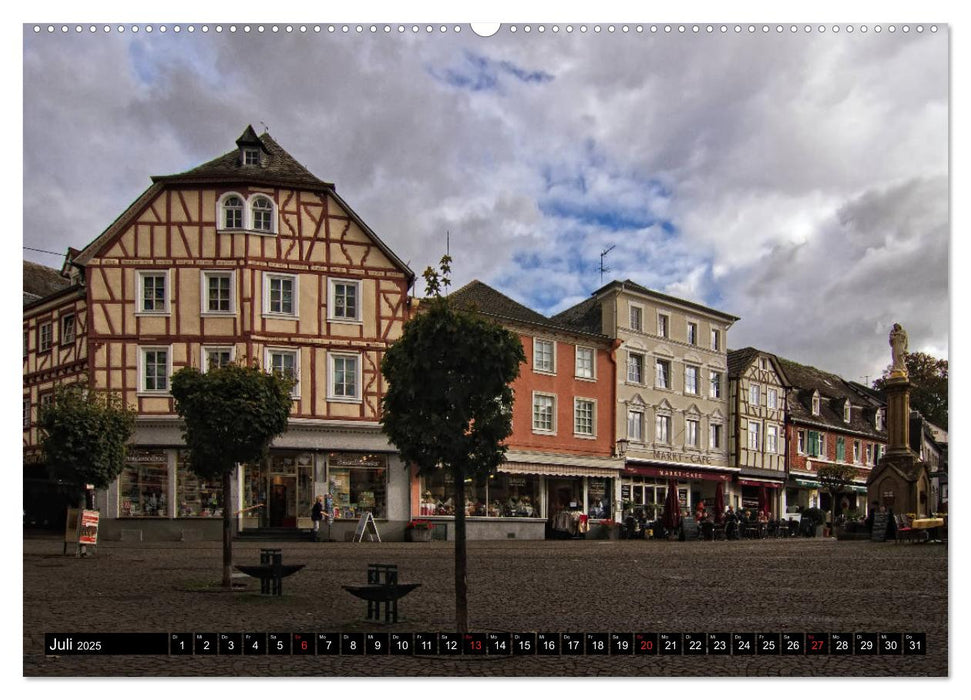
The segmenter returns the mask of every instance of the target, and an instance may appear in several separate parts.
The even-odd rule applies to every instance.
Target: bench
[[[389,564],[369,564],[367,572],[367,584],[363,586],[341,586],[347,591],[356,597],[366,600],[368,604],[367,615],[367,620],[381,621],[381,606],[384,605],[384,623],[398,622],[398,600],[422,584],[398,584],[398,576],[397,565]]]
[[[236,565],[236,569],[245,574],[260,579],[261,585],[261,595],[282,595],[282,579],[295,573],[306,566],[302,564],[283,565],[282,560],[282,550],[270,548],[260,549],[260,565],[256,566],[244,565]]]

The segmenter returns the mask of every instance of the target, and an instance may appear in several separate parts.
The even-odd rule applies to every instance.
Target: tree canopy
[[[47,467],[54,479],[66,483],[73,492],[80,497],[88,483],[99,489],[108,488],[125,466],[126,446],[134,431],[135,413],[118,394],[106,391],[89,391],[84,385],[56,386],[52,402],[39,410],[39,426],[41,430],[41,445]]]
[[[258,462],[266,455],[272,440],[286,430],[292,402],[293,379],[278,373],[266,373],[255,363],[251,365],[231,363],[202,373],[196,368],[186,367],[173,374],[171,391],[177,412],[183,420],[183,437],[190,453],[190,469],[202,478],[222,478],[223,542],[223,565],[222,586],[231,588],[232,556],[232,522],[231,479],[237,463]]]
[[[455,513],[455,578],[457,630],[468,631],[465,530],[465,478],[484,478],[502,463],[507,449],[503,442],[512,432],[513,393],[510,384],[518,377],[525,355],[518,336],[495,323],[478,317],[468,310],[457,309],[440,292],[442,284],[446,285],[450,259],[446,255],[441,262],[442,277],[430,269],[425,272],[428,289],[435,296],[422,304],[418,314],[404,326],[402,337],[391,346],[381,364],[388,386],[383,402],[382,426],[387,436],[400,452],[406,465],[414,464],[425,474],[442,467],[453,474]]]
[[[830,492],[833,498],[833,503],[831,509],[833,518],[837,517],[839,505],[836,498],[846,490],[849,485],[853,482],[857,474],[856,468],[847,464],[833,463],[835,464],[824,464],[818,467],[816,476],[822,487]]]
[[[912,408],[918,411],[930,422],[946,430],[948,429],[948,361],[936,358],[923,352],[906,353],[904,359],[911,385],[910,404]],[[882,377],[873,382],[873,387],[878,390],[884,389],[892,368],[888,366],[884,371]]]
[[[234,469],[237,463],[260,461],[274,438],[285,431],[292,403],[292,379],[277,373],[266,373],[256,365],[231,363],[204,373],[195,368],[186,367],[173,374],[171,392],[175,400],[175,409],[184,421],[183,436],[190,453],[190,465],[193,472],[205,478],[214,478]]]

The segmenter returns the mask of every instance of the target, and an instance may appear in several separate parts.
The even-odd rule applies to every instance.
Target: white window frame
[[[818,393],[814,393],[811,400],[811,411],[812,415],[817,416],[820,414],[821,406],[821,401],[820,397]]]
[[[686,323],[686,341],[689,345],[696,346],[698,345],[698,336],[700,328],[700,325],[697,321],[689,320]]]
[[[327,400],[331,402],[348,403],[361,403],[363,399],[362,375],[362,357],[360,353],[337,352],[327,352],[327,359],[328,376],[327,381]],[[353,359],[355,363],[355,395],[342,395],[337,393],[335,383],[337,372],[336,366],[338,360],[348,360]]]
[[[869,465],[873,465],[873,456],[874,452],[872,443],[866,443],[865,456],[866,459],[865,464]]]
[[[169,394],[171,387],[172,365],[172,345],[157,345],[155,346],[139,346],[137,357],[138,394],[145,395],[159,395],[164,396]],[[160,352],[163,351],[166,353],[166,369],[165,380],[166,386],[164,389],[154,388],[151,389],[147,388],[147,379],[146,375],[147,363],[146,355],[151,352]]]
[[[200,368],[203,373],[210,371],[209,352],[229,352],[229,363],[234,362],[236,357],[236,350],[235,345],[203,345],[200,350]]]
[[[270,317],[294,319],[298,317],[299,305],[299,276],[295,274],[265,271],[263,274],[263,316]],[[289,313],[281,311],[271,311],[270,307],[271,303],[271,282],[275,279],[289,279],[292,284],[292,303],[293,311]]]
[[[720,334],[721,334],[720,330],[716,328],[711,328],[711,349],[717,351],[721,350]]]
[[[657,337],[669,338],[671,329],[670,325],[671,321],[670,314],[658,312],[657,317]]]
[[[797,454],[802,455],[806,454],[807,447],[808,433],[804,430],[797,430]]]
[[[700,420],[696,417],[687,417],[685,420],[685,447],[688,448],[698,449],[700,446],[699,442],[700,424],[701,426]]]
[[[249,217],[248,226],[248,230],[253,233],[264,235],[275,235],[277,232],[277,223],[278,219],[277,206],[272,197],[263,193],[254,193],[246,203],[246,209]],[[256,228],[255,222],[256,218],[256,205],[260,199],[269,202],[269,228]]]
[[[709,449],[721,449],[722,433],[722,423],[709,423]]]
[[[761,425],[759,422],[750,420],[747,424],[747,449],[751,451],[761,451]]]
[[[667,445],[671,445],[671,435],[673,427],[672,420],[672,416],[667,414],[658,413],[655,417],[655,442],[658,444]],[[663,424],[665,430],[660,430]]]
[[[242,165],[249,166],[260,165],[260,160],[259,149],[250,147],[241,148],[242,152]],[[250,162],[252,158],[252,162]]]
[[[669,390],[671,390],[673,381],[672,372],[673,374],[672,361],[662,358],[655,358],[655,388]],[[663,374],[661,370],[662,366],[666,369],[665,383],[663,385],[660,380]]]
[[[630,442],[640,443],[644,443],[644,411],[640,410],[628,409],[627,437]],[[636,419],[636,431],[631,431],[632,419]]]
[[[693,365],[686,364],[684,368],[684,393],[689,395],[698,396],[699,394],[699,383],[700,367]],[[689,387],[689,369],[694,377],[693,388]]]
[[[545,338],[534,338],[533,349],[534,357],[533,366],[534,372],[551,375],[556,375],[556,365],[557,345],[556,341]],[[550,346],[550,368],[542,367],[539,366],[539,356],[540,358],[539,348],[541,344]]]
[[[73,312],[61,315],[59,319],[59,344],[64,345],[64,344],[73,343],[77,337],[77,314]],[[70,338],[65,331],[65,326],[68,319],[72,319]]]
[[[596,380],[596,350],[590,347],[577,345],[575,348],[575,377],[582,380]],[[581,355],[586,354],[589,358],[589,373],[584,373],[587,371],[585,366],[581,368]]]
[[[140,270],[136,271],[136,315],[159,316],[169,315],[171,304],[171,271],[166,269],[157,270]],[[150,277],[164,277],[164,292],[161,310],[157,309],[146,310],[145,305],[145,280]]]
[[[294,357],[293,369],[294,375],[294,385],[291,391],[291,397],[300,399],[300,388],[301,376],[300,367],[301,353],[298,348],[288,347],[271,346],[264,348],[264,367],[266,372],[271,373],[274,371],[272,360],[273,354],[290,355]]]
[[[629,301],[629,327],[631,331],[644,332],[644,306]],[[638,322],[635,325],[635,311],[639,316]]]
[[[360,280],[351,279],[333,278],[328,281],[328,321],[340,323],[362,323],[362,292],[363,286]],[[353,316],[343,315],[337,315],[337,285],[342,285],[354,288],[355,292],[355,313]]]
[[[753,407],[759,407],[761,402],[761,386],[752,382],[749,386],[749,405]]]
[[[645,361],[646,357],[643,352],[628,351],[627,364],[627,383],[639,385],[645,385],[645,369],[646,365]],[[639,380],[631,377],[631,371],[632,365],[636,364],[635,358],[639,358],[640,360]]]
[[[242,231],[246,231],[248,226],[248,213],[247,198],[237,192],[225,192],[219,198],[217,202],[217,212],[218,230],[231,232]],[[231,227],[227,225],[227,206],[226,201],[233,197],[238,198],[241,204],[240,217],[240,226],[235,226]]]
[[[774,410],[778,408],[778,393],[777,389],[769,387],[771,388],[767,388],[766,400],[766,404],[767,408]]]
[[[858,440],[854,440],[852,449],[853,463],[858,465],[861,461],[862,451],[861,442]]]
[[[766,429],[765,452],[774,454],[778,453],[779,441],[779,429],[777,425],[767,425]]]
[[[709,398],[716,399],[720,399],[722,395],[722,373],[718,371],[709,370]]]
[[[588,439],[589,438],[596,438],[597,434],[597,403],[595,399],[580,397],[574,397],[574,436],[580,438]],[[584,432],[579,429],[579,409],[581,403],[590,405],[590,432]]]
[[[236,270],[223,270],[215,269],[213,270],[202,270],[200,276],[200,313],[204,316],[224,316],[236,314]],[[209,285],[210,279],[221,278],[229,278],[229,311],[217,310],[213,310],[209,308]]]
[[[874,426],[877,431],[881,431],[884,429],[884,425],[885,417],[884,410],[882,407],[877,409],[875,413]]]
[[[47,352],[53,349],[53,320],[41,322],[37,326],[38,352]]]
[[[555,435],[557,431],[557,395],[544,392],[536,392],[534,391],[532,395],[531,411],[532,421],[532,429],[533,433],[547,435]],[[541,427],[537,427],[537,398],[550,399],[550,428]]]
[[[845,401],[844,404],[843,417],[844,423],[850,423],[852,415],[852,407],[850,401]]]

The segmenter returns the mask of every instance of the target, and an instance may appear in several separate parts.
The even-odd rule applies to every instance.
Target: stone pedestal
[[[909,438],[910,424],[910,407],[909,403],[910,383],[907,375],[899,376],[892,375],[887,381],[885,388],[887,397],[887,428],[888,434],[887,455],[912,455]]]

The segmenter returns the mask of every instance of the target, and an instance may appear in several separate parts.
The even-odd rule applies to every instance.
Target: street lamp
[[[616,441],[616,456],[622,457],[626,455],[628,450],[629,444],[629,439],[622,438]]]

